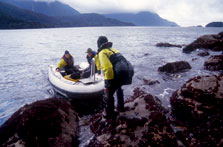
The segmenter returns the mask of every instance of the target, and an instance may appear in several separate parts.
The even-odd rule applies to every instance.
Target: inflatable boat
[[[49,80],[53,88],[53,89],[56,93],[61,95],[67,98],[77,98],[75,99],[82,98],[91,98],[100,97],[103,95],[104,91],[104,78],[103,76],[96,73],[95,75],[94,70],[90,70],[92,71],[90,77],[88,78],[81,79],[75,80],[68,77],[70,76],[63,76],[62,72],[57,72],[56,70],[56,66],[52,65],[50,65],[48,69],[48,72]],[[79,64],[80,70],[84,70],[87,66],[88,68],[88,63],[84,63],[86,62]]]

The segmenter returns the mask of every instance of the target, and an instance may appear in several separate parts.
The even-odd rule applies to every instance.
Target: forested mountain
[[[179,26],[176,23],[169,21],[160,17],[158,14],[149,12],[140,12],[135,14],[131,13],[119,13],[109,14],[105,14],[106,17],[111,18],[117,19],[124,22],[129,22],[134,24],[138,26]]]
[[[30,11],[18,8],[14,6],[4,3],[0,2],[0,28],[3,29],[11,29],[16,28],[14,29],[25,28],[37,28],[50,27],[54,27],[54,25],[52,24],[56,23],[56,20],[47,16],[42,15],[40,14],[34,13]]]
[[[34,12],[39,13],[50,16],[72,16],[80,14],[80,13],[68,5],[62,3],[58,1],[52,2],[35,1],[33,0],[0,0],[0,1],[16,6],[20,8],[29,10]]]
[[[71,16],[59,16],[55,17],[51,16],[48,16],[25,9],[22,9],[10,4],[6,3],[0,2],[0,22],[2,22],[0,25],[2,30],[3,29],[32,28],[53,27],[74,27],[95,26],[131,26],[134,24],[122,22],[114,19],[108,18],[106,18],[102,15],[92,13],[86,14],[79,14]]]
[[[81,14],[77,11],[71,7],[58,1],[50,2],[39,1],[29,0],[0,0],[0,23],[1,21],[0,27],[1,29],[6,28],[26,28],[59,27],[73,27],[96,26],[135,26],[133,25],[140,26],[178,26],[176,23],[168,21],[168,20],[161,18],[158,14],[149,12],[140,12],[136,14],[130,13],[107,14],[103,15],[98,14],[94,13]]]
[[[23,20],[17,19],[10,16],[4,14],[0,12],[0,29],[16,29],[31,28],[45,28],[49,27],[49,26],[42,24],[34,22],[27,22]]]
[[[212,22],[210,23],[209,23],[205,26],[208,27],[223,27],[223,22]]]

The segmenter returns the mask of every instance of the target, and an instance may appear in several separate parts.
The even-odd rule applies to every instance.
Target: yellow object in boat
[[[81,79],[73,79],[69,77],[72,75],[68,75],[64,76],[65,79],[75,82],[77,82]]]

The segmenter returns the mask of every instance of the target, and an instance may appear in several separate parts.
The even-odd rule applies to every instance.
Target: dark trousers
[[[114,96],[113,96],[116,91],[117,97],[117,107],[119,110],[123,110],[124,108],[124,98],[123,91],[121,87],[122,86],[117,86],[111,85],[110,89],[109,87],[107,94],[106,92],[106,114],[108,115],[112,115],[114,112]]]
[[[85,69],[82,73],[81,78],[89,78],[91,74],[91,67],[89,65],[89,67]]]
[[[77,67],[72,67],[68,68],[70,67],[65,67],[64,69],[68,76],[69,75],[80,70],[77,69]]]

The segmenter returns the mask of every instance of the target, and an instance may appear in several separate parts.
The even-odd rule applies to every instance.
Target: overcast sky
[[[141,11],[149,11],[154,12],[161,16],[162,18],[167,19],[175,22],[181,26],[193,26],[200,25],[204,26],[210,22],[215,21],[223,21],[223,0],[58,0],[70,5],[81,13],[98,13],[102,14],[106,13],[123,12],[133,12],[135,13]],[[51,1],[53,0],[48,0]]]

